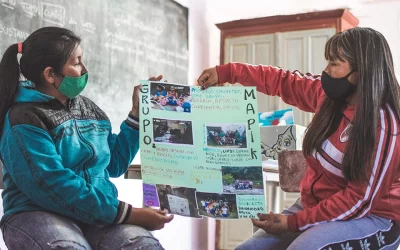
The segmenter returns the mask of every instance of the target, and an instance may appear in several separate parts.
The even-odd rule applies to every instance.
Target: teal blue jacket
[[[106,225],[126,221],[131,206],[117,199],[117,190],[109,177],[118,177],[124,174],[139,149],[139,134],[137,126],[130,118],[122,122],[119,135],[112,134],[110,121],[104,112],[88,98],[81,96],[71,99],[67,108],[55,98],[41,93],[31,88],[21,85],[13,106],[7,114],[4,125],[0,143],[0,153],[3,164],[3,180],[5,188],[2,193],[4,212],[1,223],[15,213],[30,211],[51,211],[85,223]]]

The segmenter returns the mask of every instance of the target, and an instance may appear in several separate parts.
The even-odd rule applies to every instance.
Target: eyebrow
[[[79,58],[83,57],[83,54],[84,56],[83,50],[80,55],[77,56],[77,58]]]

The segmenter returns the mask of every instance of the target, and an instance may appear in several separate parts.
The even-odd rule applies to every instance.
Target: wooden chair
[[[300,192],[300,183],[302,179],[305,174],[307,167],[307,165],[304,157],[302,151],[298,150],[286,150],[288,151],[283,151],[279,153],[278,157],[279,179],[279,184],[281,188],[284,192]]]

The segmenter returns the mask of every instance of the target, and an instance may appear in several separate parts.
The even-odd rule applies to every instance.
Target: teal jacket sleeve
[[[60,156],[57,152],[52,139],[47,131],[32,125],[21,124],[12,127],[2,137],[1,149],[4,166],[19,189],[33,201],[46,209],[69,217],[77,220],[92,224],[111,224],[120,221],[121,213],[127,205],[112,195],[107,195],[87,182],[81,177],[77,175],[70,169],[64,167]]]
[[[124,174],[129,166],[133,160],[139,149],[139,132],[137,124],[127,121],[122,122],[120,128],[120,132],[118,135],[114,134],[110,134],[108,139],[109,145],[111,152],[111,158],[110,163],[107,169],[111,177],[118,177]]]

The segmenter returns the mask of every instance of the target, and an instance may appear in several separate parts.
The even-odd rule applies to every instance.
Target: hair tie
[[[18,53],[22,54],[22,42],[18,42]]]

